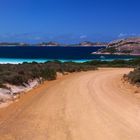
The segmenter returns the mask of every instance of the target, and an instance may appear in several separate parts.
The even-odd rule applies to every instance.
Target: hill
[[[117,40],[113,41],[108,44],[107,48],[100,51],[101,53],[105,53],[120,54],[125,54],[136,55],[140,55],[140,37],[136,37],[138,38],[129,38]]]

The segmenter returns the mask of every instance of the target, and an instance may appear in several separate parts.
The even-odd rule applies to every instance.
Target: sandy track
[[[53,82],[45,84],[32,91],[24,97],[18,102],[13,104],[7,108],[0,110],[0,140],[140,140],[140,100],[133,95],[134,90],[129,87],[128,85],[124,85],[121,79],[122,75],[129,72],[131,69],[113,69],[102,69],[97,71],[74,74]]]

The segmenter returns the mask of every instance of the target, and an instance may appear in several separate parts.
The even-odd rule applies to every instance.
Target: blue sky
[[[73,43],[86,40],[93,41],[109,41],[113,39],[121,38],[129,36],[140,36],[140,7],[139,9],[140,1],[138,0],[0,0],[0,41],[17,41],[30,42],[53,41],[57,41],[67,43]]]

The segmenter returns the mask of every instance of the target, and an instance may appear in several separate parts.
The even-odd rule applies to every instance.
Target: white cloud
[[[82,35],[81,34],[80,39],[84,39],[87,38],[87,35]]]
[[[125,33],[121,33],[117,36],[120,37],[124,37],[128,35],[128,34]]]
[[[139,36],[140,34],[132,33],[121,33],[117,36],[120,37],[124,37],[135,36]]]

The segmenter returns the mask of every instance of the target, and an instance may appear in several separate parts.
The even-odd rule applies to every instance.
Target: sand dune
[[[137,95],[134,94],[135,90],[128,85],[123,83],[121,79],[123,74],[128,73],[131,69],[116,69],[110,68],[108,69],[101,69],[97,71],[89,72],[84,72],[76,74],[69,75],[61,79],[52,82],[46,83],[31,91],[17,102],[4,109],[0,109],[0,140],[140,140],[140,100]]]

